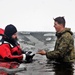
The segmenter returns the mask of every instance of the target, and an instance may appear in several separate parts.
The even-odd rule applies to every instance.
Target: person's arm
[[[9,61],[24,61],[31,62],[33,57],[33,56],[36,55],[31,52],[26,52],[26,54],[17,55],[13,55],[11,52],[9,45],[5,46],[6,45],[2,45],[0,49],[2,49],[0,51],[0,55],[4,60]]]
[[[17,55],[12,55],[10,48],[6,46],[4,46],[0,48],[1,50],[0,51],[0,55],[3,59],[7,61],[7,60],[11,61],[15,60],[16,61],[21,61],[25,60],[26,56],[25,54]]]
[[[16,46],[11,49],[13,50],[11,50],[13,55],[21,55],[22,54],[22,50],[19,45]]]

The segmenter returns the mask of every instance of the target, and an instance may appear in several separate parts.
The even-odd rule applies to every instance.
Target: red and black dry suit
[[[0,43],[0,60],[5,61],[22,61],[23,59],[23,57],[21,49],[19,44],[17,45],[16,46],[14,41],[10,39],[10,40],[7,38],[2,38],[2,41]]]
[[[21,49],[19,44],[16,45],[16,41],[15,41],[12,39],[11,39],[4,37],[4,30],[0,28],[0,38],[1,36],[0,41],[0,61],[14,61],[12,60],[17,61],[22,61],[23,59],[23,57]],[[2,39],[1,40],[1,38],[2,38]]]
[[[31,51],[27,52],[23,52],[20,47],[20,46],[17,42],[17,41],[11,38],[9,38],[5,36],[4,35],[0,41],[0,60],[3,61],[17,61],[21,62],[22,61],[31,62],[33,57],[35,54],[34,55]]]
[[[14,61],[9,61],[7,62],[7,59],[11,60],[12,59],[14,60],[15,58],[17,58],[18,56],[14,57],[14,55],[12,55],[11,51],[9,50],[11,46],[9,46],[8,42],[7,43],[3,43],[3,41],[2,41],[3,40],[2,38],[4,34],[4,30],[0,28],[0,69],[1,67],[4,67],[4,70],[5,70],[5,68],[8,68],[9,69],[11,68],[11,69],[18,68],[19,65],[20,64]],[[7,72],[0,70],[0,75],[8,75]],[[18,50],[18,49],[16,49],[16,47],[12,48],[13,54],[15,50]],[[19,58],[22,58],[22,56],[21,56],[18,58],[20,61],[21,59],[19,59]],[[18,51],[17,53],[21,53],[21,51]],[[3,61],[5,61],[3,62]],[[2,39],[2,40],[1,39]],[[3,69],[3,68],[2,69]]]

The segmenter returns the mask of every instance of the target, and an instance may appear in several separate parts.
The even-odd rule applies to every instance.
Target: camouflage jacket
[[[74,57],[74,41],[73,34],[70,30],[69,28],[65,28],[62,32],[58,33],[56,33],[57,39],[55,45],[54,51],[50,51],[46,53],[46,57],[49,59],[55,60],[61,62],[69,62],[73,61]]]

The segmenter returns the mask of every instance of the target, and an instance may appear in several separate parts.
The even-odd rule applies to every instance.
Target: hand
[[[30,51],[25,53],[26,55],[26,61],[28,62],[32,62],[32,60],[35,54]]]
[[[37,54],[46,55],[46,51],[45,50],[41,50],[37,52]]]

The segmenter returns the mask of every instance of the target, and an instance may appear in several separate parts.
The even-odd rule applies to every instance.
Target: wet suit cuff
[[[21,54],[23,55],[23,59],[21,60],[25,61],[26,57],[26,55],[25,54]]]

